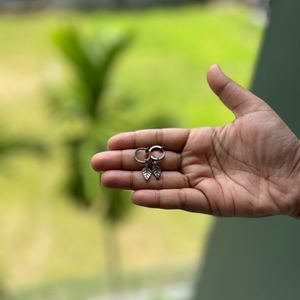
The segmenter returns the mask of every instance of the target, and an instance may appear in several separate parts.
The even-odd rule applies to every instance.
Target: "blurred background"
[[[89,160],[93,154],[106,148],[106,140],[114,133],[142,128],[211,126],[229,123],[234,117],[210,91],[206,83],[206,70],[212,63],[219,63],[226,73],[243,85],[249,86],[263,30],[267,20],[266,1],[254,1],[122,0],[34,0],[26,1],[0,0],[0,299],[138,299],[161,300],[188,299],[196,272],[200,272],[206,241],[213,218],[179,211],[164,211],[133,207],[129,200],[129,192],[104,189],[99,186],[99,176],[91,170]]]

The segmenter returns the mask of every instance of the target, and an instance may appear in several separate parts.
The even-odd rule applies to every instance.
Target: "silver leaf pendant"
[[[152,169],[152,173],[155,177],[158,181],[161,175],[161,168],[157,165],[153,165]]]
[[[142,169],[142,173],[145,180],[148,181],[150,178],[152,174],[151,169],[147,167],[145,167]]]

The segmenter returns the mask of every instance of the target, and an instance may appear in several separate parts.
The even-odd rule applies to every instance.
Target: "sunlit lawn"
[[[23,290],[30,287],[53,285],[62,286],[66,281],[74,280],[74,290],[82,282],[97,286],[104,274],[102,227],[97,217],[70,204],[61,190],[61,183],[64,178],[64,151],[57,146],[61,137],[61,127],[45,107],[45,94],[48,86],[61,72],[61,61],[51,42],[50,35],[54,28],[71,23],[89,34],[93,34],[107,27],[114,30],[119,28],[133,30],[135,38],[131,46],[123,57],[112,78],[110,94],[116,97],[124,95],[137,101],[129,117],[142,120],[148,114],[165,112],[181,126],[195,126],[218,125],[232,120],[232,116],[208,89],[205,79],[206,69],[213,63],[219,63],[227,73],[244,85],[249,85],[263,26],[257,20],[258,16],[252,11],[243,7],[206,6],[192,6],[187,8],[165,9],[155,9],[133,12],[49,13],[22,15],[0,15],[0,126],[6,130],[34,136],[50,144],[52,148],[51,157],[40,159],[25,155],[12,156],[5,163],[1,161],[0,180],[0,277],[5,285],[14,291]],[[128,221],[124,224],[119,233],[121,244],[124,272],[140,272],[147,275],[155,270],[190,269],[196,265],[202,253],[206,235],[211,219],[205,216],[176,211],[164,211],[135,208]],[[42,296],[36,299],[49,299]]]

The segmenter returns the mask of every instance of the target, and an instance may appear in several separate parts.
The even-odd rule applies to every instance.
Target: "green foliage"
[[[54,35],[54,41],[70,65],[73,76],[72,92],[68,94],[72,97],[67,99],[68,105],[63,105],[63,97],[52,97],[56,101],[55,105],[60,111],[64,108],[70,107],[71,111],[75,112],[83,128],[71,136],[65,138],[65,145],[68,150],[69,164],[69,174],[67,182],[67,191],[74,201],[82,206],[95,208],[100,213],[103,219],[108,225],[104,237],[107,250],[106,257],[108,268],[109,278],[112,287],[117,285],[120,271],[119,256],[119,249],[115,227],[127,216],[130,206],[127,195],[121,190],[102,189],[101,198],[96,180],[97,176],[91,169],[89,161],[94,152],[106,149],[102,146],[106,143],[106,136],[102,134],[105,130],[110,131],[109,121],[105,116],[105,97],[110,75],[114,64],[129,43],[130,39],[130,34],[121,34],[117,36],[88,39],[81,36],[78,31],[70,28],[58,30]],[[69,113],[62,112],[66,117]]]
[[[97,176],[91,169],[89,161],[91,156],[97,151],[104,150],[105,140],[106,136],[101,133],[110,127],[105,116],[104,106],[106,91],[108,87],[109,78],[113,67],[115,63],[129,43],[131,39],[131,35],[127,33],[111,36],[103,34],[98,37],[89,38],[82,35],[78,31],[73,28],[68,27],[55,32],[53,38],[58,48],[70,66],[73,81],[71,85],[59,95],[56,94],[52,99],[57,110],[61,114],[70,118],[76,118],[83,128],[77,132],[73,132],[71,137],[66,137],[65,141],[65,145],[68,150],[69,164],[69,175],[67,181],[67,190],[72,199],[78,204],[82,206],[97,208],[102,212],[102,217],[111,223],[118,223],[127,213],[129,205],[128,201],[128,197],[124,198],[124,193],[117,191],[111,191],[107,189],[102,189],[102,196],[100,197],[98,184],[96,180]],[[101,203],[97,202],[101,199]]]
[[[118,223],[123,220],[125,216],[126,216],[130,209],[130,207],[128,204],[128,193],[124,191],[117,189],[104,189],[105,195],[109,200],[110,205],[106,208],[105,213],[105,217],[109,222],[109,223],[113,225]]]
[[[14,152],[18,152],[23,151],[32,152],[39,155],[44,155],[47,153],[47,149],[45,145],[31,137],[28,136],[28,137],[16,135],[7,134],[7,128],[5,131],[4,126],[0,126],[0,159],[5,158],[5,156],[10,154]]]
[[[4,170],[5,175],[12,175],[12,170],[4,167],[6,162],[7,157],[22,152],[32,153],[41,156],[48,154],[47,146],[31,137],[27,137],[16,135],[7,134],[7,130],[4,130],[4,126],[0,126],[0,152],[1,174]],[[12,299],[9,293],[8,286],[6,279],[7,275],[6,273],[6,269],[4,269],[3,263],[0,259],[0,299],[6,300]]]
[[[86,178],[85,180],[86,168],[84,159],[85,155],[89,155],[89,153],[85,153],[84,141],[80,139],[76,140],[67,140],[67,146],[69,150],[68,154],[70,163],[69,166],[69,171],[70,169],[69,176],[67,182],[67,190],[70,194],[73,200],[80,205],[88,206],[91,204],[91,200],[88,194],[87,195],[88,190],[85,186]]]
[[[32,137],[18,134],[8,134],[8,132],[3,128],[7,126],[0,126],[0,160],[1,168],[0,173],[5,175],[11,177],[15,175],[15,169],[11,168],[9,161],[9,157],[15,156],[21,153],[26,153],[33,154],[40,157],[44,157],[49,152],[45,144],[37,140]]]
[[[75,87],[76,87],[77,98],[73,98],[74,102],[74,105],[80,105],[81,112],[86,114],[87,117],[97,121],[98,119],[102,117],[100,107],[101,101],[108,85],[109,74],[113,65],[128,44],[131,38],[129,34],[106,38],[101,37],[94,40],[82,39],[77,31],[71,28],[66,28],[56,32],[53,37],[56,44],[72,68],[74,74],[77,78]]]

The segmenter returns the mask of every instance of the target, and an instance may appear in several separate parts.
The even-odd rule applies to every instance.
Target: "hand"
[[[299,162],[300,154],[299,140],[279,117],[265,102],[237,84],[223,74],[216,64],[209,69],[207,77],[210,86],[228,108],[235,114],[236,118],[231,124],[219,127],[184,129],[168,129],[146,130],[119,134],[111,138],[108,143],[109,151],[96,154],[92,159],[92,165],[95,170],[103,172],[101,180],[106,187],[130,189],[134,190],[132,197],[134,203],[142,206],[169,209],[179,209],[221,216],[233,216],[256,217],[271,215],[286,214],[296,217],[300,216],[300,166]],[[158,181],[153,178],[146,182],[141,173],[142,165],[133,160],[135,148],[162,144],[166,152],[166,156],[160,163],[162,175]]]

